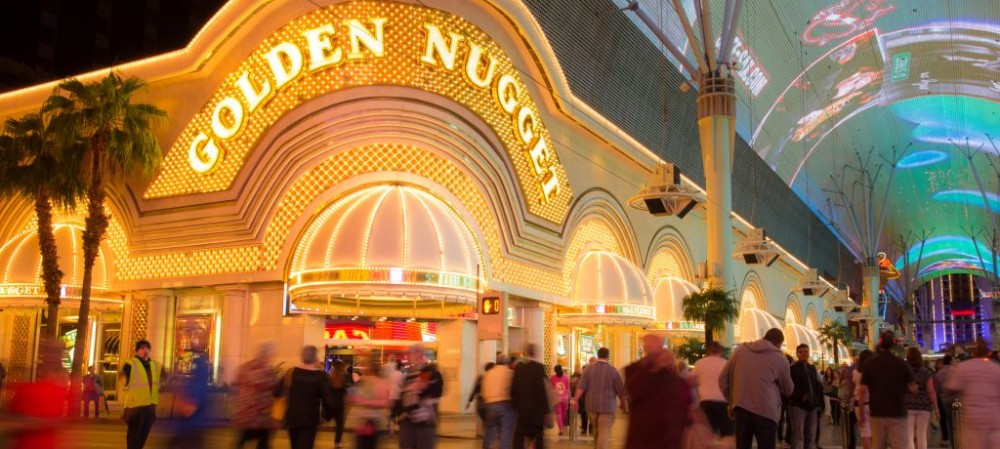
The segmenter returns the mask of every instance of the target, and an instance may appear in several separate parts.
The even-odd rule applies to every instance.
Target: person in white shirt
[[[511,388],[514,372],[509,366],[509,359],[505,354],[500,354],[494,367],[484,373],[480,393],[486,408],[485,434],[483,440],[483,449],[491,449],[499,439],[500,449],[511,449],[512,445],[516,415],[511,400]]]
[[[711,342],[707,348],[707,355],[694,363],[694,373],[696,381],[699,404],[709,421],[715,434],[721,437],[728,437],[734,435],[734,424],[728,413],[728,404],[719,385],[719,377],[728,361],[721,356],[721,346],[715,342]]]
[[[976,342],[972,358],[967,359],[951,369],[950,375],[943,386],[948,390],[959,393],[958,398],[962,406],[961,422],[955,437],[963,449],[1000,449],[1000,422],[997,418],[998,403],[1000,405],[1000,365],[990,358],[986,342],[981,339]]]

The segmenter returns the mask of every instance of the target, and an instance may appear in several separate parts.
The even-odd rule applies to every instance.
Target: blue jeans
[[[498,439],[500,443],[499,449],[511,449],[516,415],[512,405],[509,401],[489,403],[486,404],[486,415],[485,432],[482,448],[487,449],[493,448]]]
[[[816,436],[818,412],[815,408],[806,409],[795,406],[789,406],[789,413],[792,430],[792,440],[791,445],[792,449],[816,449]]]

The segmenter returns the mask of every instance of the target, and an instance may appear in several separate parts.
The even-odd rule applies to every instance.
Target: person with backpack
[[[100,418],[100,399],[104,394],[103,387],[103,383],[100,376],[96,374],[94,366],[90,366],[88,370],[88,374],[84,376],[82,381],[83,385],[83,391],[82,395],[84,414],[85,419],[90,417],[90,404],[94,403],[94,415],[95,419]]]

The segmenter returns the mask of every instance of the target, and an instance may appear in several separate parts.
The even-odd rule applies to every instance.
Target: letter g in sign
[[[211,172],[218,164],[221,160],[223,155],[222,150],[215,144],[214,140],[204,133],[199,133],[192,142],[189,151],[189,165],[197,172],[203,174]]]

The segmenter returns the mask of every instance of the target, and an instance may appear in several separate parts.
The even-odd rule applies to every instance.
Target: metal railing
[[[949,433],[952,449],[962,449],[962,445],[960,441],[962,426],[962,417],[963,411],[961,402],[956,399],[951,406],[951,428]]]
[[[574,444],[577,443],[578,439],[579,428],[578,423],[578,412],[575,407],[568,407],[568,418],[569,436],[570,442]]]

